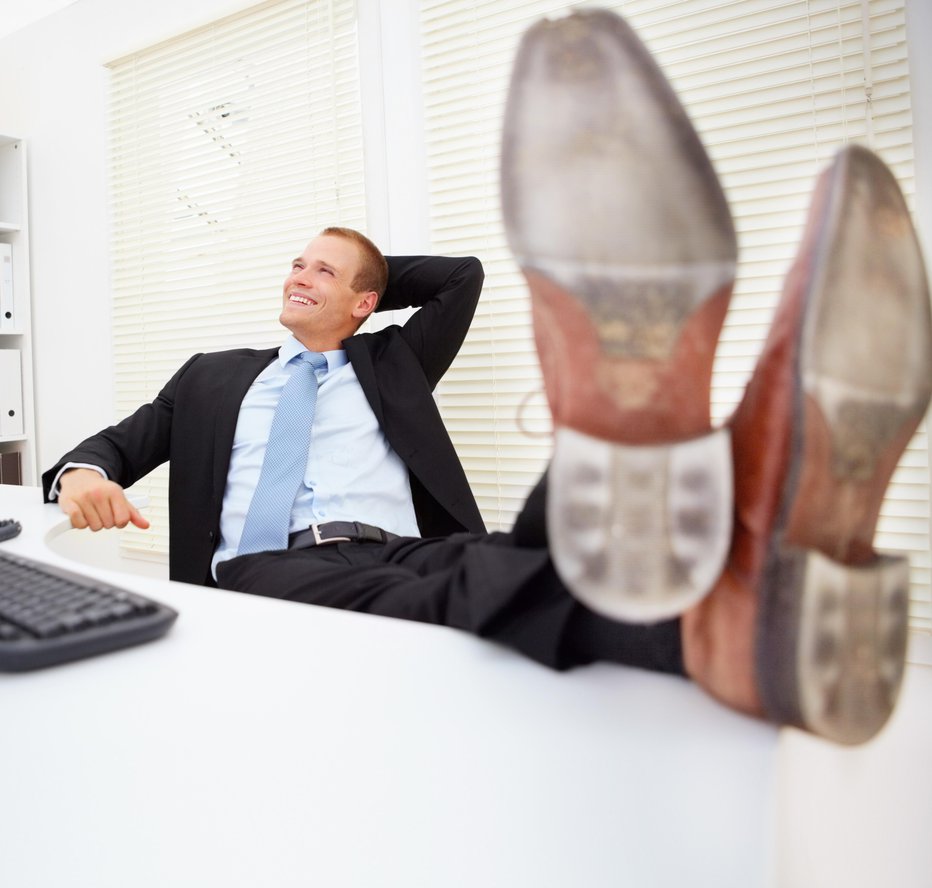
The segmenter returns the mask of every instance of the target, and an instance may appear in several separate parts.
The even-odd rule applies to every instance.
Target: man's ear
[[[353,317],[364,319],[368,317],[376,308],[378,301],[378,293],[374,290],[357,294],[358,300],[353,312]]]

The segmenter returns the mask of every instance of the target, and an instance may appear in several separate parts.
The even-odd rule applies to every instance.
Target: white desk
[[[165,601],[181,613],[170,635],[154,643],[52,669],[0,678],[0,883],[11,888],[140,888],[172,886],[340,886],[598,888],[602,886],[791,886],[862,883],[799,881],[800,875],[837,862],[812,813],[800,848],[785,812],[798,819],[804,794],[786,774],[779,731],[726,711],[683,680],[605,665],[558,675],[493,645],[450,630],[207,589],[84,566],[86,571]],[[76,568],[48,546],[47,534],[62,523],[57,507],[41,505],[38,490],[0,487],[0,516],[20,519],[24,533],[3,548]],[[827,757],[857,781],[873,748],[848,752],[812,742],[820,775]],[[897,837],[896,860],[903,859],[905,807],[884,813],[884,836],[869,832],[882,853],[891,829]],[[869,885],[929,884],[884,878]],[[932,799],[928,767],[916,771]]]

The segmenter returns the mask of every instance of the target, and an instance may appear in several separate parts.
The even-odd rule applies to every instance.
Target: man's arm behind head
[[[420,308],[404,325],[403,336],[419,360],[431,388],[435,387],[456,356],[469,330],[481,293],[484,275],[481,262],[473,257],[389,256],[389,282],[378,311],[414,307]]]

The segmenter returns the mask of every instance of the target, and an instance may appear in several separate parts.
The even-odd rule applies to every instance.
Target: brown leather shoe
[[[515,62],[504,122],[501,181],[503,213],[510,246],[530,286],[536,343],[555,429],[555,451],[549,474],[547,521],[555,567],[576,596],[597,612],[628,621],[658,620],[683,611],[711,588],[725,563],[731,532],[731,466],[727,431],[712,432],[709,404],[712,363],[735,276],[736,242],[729,210],[714,170],[684,110],[645,47],[621,18],[607,11],[586,11],[534,25],[523,37]]]
[[[842,149],[817,184],[802,245],[787,280],[762,356],[732,422],[736,512],[734,539],[726,571],[709,597],[682,618],[686,671],[709,692],[737,708],[844,743],[861,743],[876,735],[894,708],[903,672],[907,634],[909,572],[906,559],[875,553],[873,536],[885,490],[899,458],[922,419],[932,393],[932,329],[928,283],[908,210],[893,175],[875,155],[861,146]]]

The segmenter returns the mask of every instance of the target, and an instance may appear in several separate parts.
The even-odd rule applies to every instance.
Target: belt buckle
[[[331,544],[341,542],[348,542],[353,540],[347,536],[338,536],[325,539],[321,537],[320,528],[324,525],[316,523],[312,523],[308,526],[312,533],[317,546]]]

